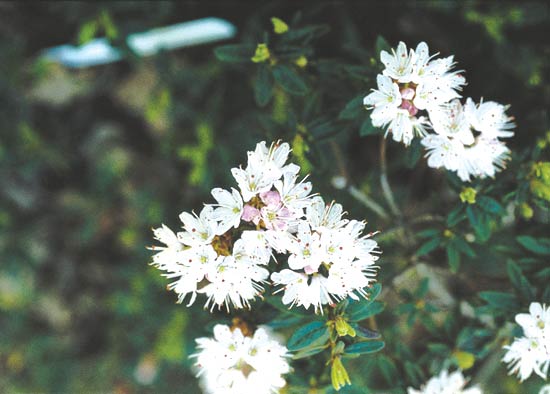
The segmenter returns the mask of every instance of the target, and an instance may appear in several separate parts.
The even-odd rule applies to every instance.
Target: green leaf
[[[325,322],[319,321],[314,321],[303,326],[297,329],[287,342],[287,347],[289,351],[296,351],[304,349],[311,346],[315,347],[323,345],[329,338],[329,329]]]
[[[371,286],[368,291],[369,293],[368,301],[372,302],[373,301],[378,297],[381,292],[382,288],[382,286],[380,283],[376,283]]]
[[[420,246],[420,247],[415,254],[417,256],[422,256],[428,254],[434,250],[438,248],[441,242],[441,238],[438,236],[429,240]]]
[[[349,346],[345,348],[345,354],[365,354],[374,353],[379,351],[384,348],[385,344],[384,341],[367,341],[365,342],[358,342]]]
[[[453,238],[451,242],[454,243],[454,244],[459,251],[471,258],[476,257],[476,253],[475,252],[468,244],[465,240],[458,236]]]
[[[490,197],[484,196],[482,196],[477,198],[477,204],[485,211],[492,214],[499,215],[503,213],[504,209],[501,204],[494,199]]]
[[[248,63],[254,54],[255,50],[255,46],[251,45],[243,44],[232,44],[228,45],[220,46],[214,49],[214,53],[217,59],[221,61],[227,62],[238,63]]]
[[[384,50],[391,53],[391,47],[390,45],[383,36],[379,35],[378,35],[376,39],[375,45],[375,49],[377,53],[377,58],[378,58],[381,51]]]
[[[484,242],[488,240],[490,236],[491,229],[486,217],[484,213],[475,208],[470,204],[466,209],[466,213],[471,225],[473,228],[479,241]]]
[[[266,324],[270,327],[275,329],[284,328],[296,325],[301,322],[304,318],[306,316],[288,315],[287,316],[281,317],[271,321]]]
[[[415,235],[420,238],[431,238],[439,234],[440,232],[440,230],[436,229],[428,229],[420,231]]]
[[[537,239],[533,237],[529,236],[519,236],[515,239],[525,248],[530,251],[537,254],[544,255],[550,255],[550,238],[539,238]]]
[[[382,129],[374,126],[373,127],[372,122],[370,116],[367,116],[363,122],[362,123],[359,131],[359,135],[362,137],[370,135],[374,135],[382,133]]]
[[[338,119],[343,120],[350,120],[354,119],[358,117],[362,114],[366,115],[364,108],[363,101],[364,95],[359,95],[353,99],[348,102],[342,111],[338,114]]]
[[[461,204],[454,209],[450,212],[447,218],[447,226],[449,227],[453,227],[457,224],[464,220],[466,216],[463,212],[463,205]]]
[[[301,39],[303,39],[306,43],[312,39],[322,36],[330,31],[330,27],[327,25],[313,25],[300,28],[296,29],[294,28],[290,29],[283,37],[284,40],[291,41],[295,41]]]
[[[350,323],[351,326],[355,331],[357,335],[358,336],[362,338],[369,339],[377,339],[381,337],[381,335],[377,332],[363,327],[356,323]]]
[[[405,372],[409,380],[416,386],[420,385],[420,383],[422,380],[422,369],[416,364],[409,361],[405,361],[404,366]]]
[[[355,303],[350,305],[347,310],[347,313],[350,321],[355,322],[363,320],[371,316],[378,314],[384,310],[384,303],[377,301],[372,302],[368,302]]]
[[[278,84],[286,91],[291,94],[296,95],[305,95],[308,91],[307,87],[305,83],[300,76],[289,67],[285,65],[277,65],[273,67],[273,75]]]
[[[304,358],[310,357],[321,352],[326,349],[329,345],[329,343],[320,346],[312,347],[307,348],[299,351],[292,356],[293,359],[296,360]]]
[[[449,243],[446,249],[447,257],[451,272],[456,273],[458,270],[460,263],[460,255],[458,250],[454,247],[453,243]]]
[[[511,311],[515,310],[519,308],[519,303],[517,299],[513,294],[501,292],[493,291],[485,291],[479,293],[480,298],[486,301],[492,306],[499,309],[511,310]]]
[[[419,139],[414,139],[409,147],[405,152],[404,159],[406,167],[411,169],[414,168],[421,157],[423,152],[423,148],[421,144]]]
[[[391,385],[394,384],[398,376],[397,369],[395,363],[391,359],[384,355],[379,355],[377,360],[380,371],[387,383]]]
[[[258,74],[254,85],[255,99],[257,104],[261,107],[263,107],[268,104],[271,99],[273,91],[273,79],[269,67],[265,64],[261,64],[258,70]]]
[[[290,308],[282,303],[282,297],[278,296],[265,296],[265,301],[272,306],[278,310],[286,314],[291,314],[301,316],[309,316],[308,311],[303,308]]]

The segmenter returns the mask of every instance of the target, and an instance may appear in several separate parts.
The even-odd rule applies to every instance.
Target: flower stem
[[[382,137],[380,147],[380,156],[381,170],[380,181],[383,193],[393,215],[398,217],[402,217],[402,214],[398,207],[396,203],[390,186],[388,180],[387,175],[386,152],[386,139]]]

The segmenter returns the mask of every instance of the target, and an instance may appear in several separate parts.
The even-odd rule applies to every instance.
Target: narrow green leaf
[[[376,39],[375,45],[375,49],[377,53],[377,57],[379,57],[380,52],[383,50],[391,53],[391,47],[390,45],[383,36],[379,35],[378,35]]]
[[[380,128],[373,126],[372,123],[370,116],[366,116],[364,121],[362,123],[359,131],[359,135],[362,137],[370,135],[373,135],[380,134],[383,130]]]
[[[462,204],[453,209],[449,214],[447,217],[447,226],[449,227],[453,227],[457,224],[464,220],[466,216],[463,211],[463,209],[464,205]]]
[[[347,313],[350,321],[355,322],[363,320],[371,316],[378,314],[384,310],[384,303],[377,301],[371,302],[373,303],[364,302],[357,304],[353,304],[348,307]]]
[[[364,116],[368,115],[364,109],[363,101],[364,95],[359,95],[348,102],[342,111],[338,114],[338,119],[343,120],[351,120],[356,118],[363,114]]]
[[[292,356],[292,359],[296,360],[304,358],[310,357],[321,352],[326,349],[329,345],[329,343],[320,346],[312,347],[307,348],[299,351]]]
[[[476,256],[475,252],[468,244],[463,238],[456,236],[452,241],[458,250],[467,256],[472,258]]]
[[[459,271],[458,270],[460,263],[460,255],[458,249],[456,249],[453,243],[449,243],[446,249],[447,257],[451,272],[455,273]]]
[[[436,229],[426,229],[416,233],[416,236],[420,238],[431,238],[439,234],[440,232],[440,230]]]
[[[243,44],[231,44],[229,45],[219,46],[214,49],[214,53],[217,59],[221,61],[227,62],[240,63],[249,62],[255,51],[255,46],[251,45]]]
[[[296,95],[305,95],[308,90],[306,85],[302,78],[294,71],[289,67],[285,65],[277,65],[273,67],[273,75],[278,84],[286,91],[291,94]]]
[[[382,285],[379,283],[375,283],[369,288],[368,292],[369,294],[368,301],[372,302],[373,301],[378,297],[381,292],[382,288]]]
[[[378,366],[382,375],[386,381],[390,385],[394,384],[397,378],[398,374],[397,368],[394,362],[388,357],[384,355],[378,355]]]
[[[368,341],[366,342],[358,342],[349,346],[345,348],[345,354],[365,354],[374,353],[379,351],[384,348],[385,344],[384,341]]]
[[[381,337],[381,335],[377,332],[363,327],[356,323],[350,323],[351,327],[354,328],[355,331],[357,335],[358,336],[362,338],[369,339],[377,339]]]
[[[438,236],[427,241],[423,244],[420,247],[415,254],[417,256],[422,256],[428,254],[434,250],[438,248],[441,242],[441,238]]]
[[[476,233],[477,238],[480,242],[484,242],[488,240],[490,236],[491,229],[484,212],[477,209],[474,206],[470,205],[466,209],[466,213],[471,225]]]
[[[529,236],[519,236],[515,239],[525,248],[530,251],[537,254],[544,255],[550,255],[550,238],[539,238],[537,239],[533,237]]]
[[[297,329],[287,342],[287,347],[289,351],[296,351],[304,349],[310,346],[321,346],[329,339],[329,329],[325,322],[319,321],[314,321],[303,326]]]
[[[257,77],[254,85],[255,99],[257,104],[261,107],[263,107],[268,104],[271,99],[273,90],[273,79],[268,65],[262,63],[259,67]]]
[[[479,293],[480,298],[486,301],[492,306],[499,309],[515,310],[519,307],[519,303],[517,299],[513,294],[501,292],[493,291],[485,291]]]
[[[485,196],[481,196],[477,198],[477,204],[485,211],[492,214],[498,215],[503,213],[504,209],[501,204],[494,199],[490,197]]]

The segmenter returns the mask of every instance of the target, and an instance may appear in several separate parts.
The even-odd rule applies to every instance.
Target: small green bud
[[[303,68],[307,66],[308,62],[308,61],[306,57],[302,55],[293,62],[298,66],[298,67]]]
[[[268,48],[266,44],[264,43],[259,43],[256,48],[255,53],[251,60],[256,63],[260,63],[264,62],[270,58],[270,53]]]
[[[338,391],[343,387],[347,385],[351,385],[351,381],[347,372],[343,365],[340,357],[335,357],[332,362],[331,375],[331,379],[333,388]]]
[[[474,204],[476,201],[476,194],[477,194],[476,190],[470,187],[465,187],[461,192],[459,196],[461,200],[463,203]]]
[[[453,352],[453,356],[455,359],[457,363],[459,368],[463,370],[466,370],[470,368],[474,365],[475,361],[475,356],[471,353],[457,350]]]
[[[277,34],[282,34],[286,33],[289,29],[288,25],[282,20],[276,17],[271,17],[271,21],[273,25],[274,31]]]
[[[534,212],[532,208],[526,203],[524,203],[520,205],[520,213],[523,218],[528,220],[532,218],[534,214]]]

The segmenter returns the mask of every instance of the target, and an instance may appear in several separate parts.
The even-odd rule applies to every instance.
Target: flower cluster
[[[370,116],[375,127],[387,127],[386,135],[390,132],[394,140],[409,145],[415,136],[421,137],[421,144],[427,149],[428,166],[435,168],[445,168],[456,173],[464,181],[469,181],[471,177],[493,177],[497,171],[503,168],[509,156],[509,150],[499,138],[513,137],[514,119],[505,114],[508,107],[492,101],[476,103],[469,97],[462,106],[459,92],[465,84],[465,78],[457,71],[453,71],[454,63],[453,56],[441,59],[434,58],[438,54],[430,55],[427,44],[422,41],[416,48],[408,51],[404,43],[400,42],[396,51],[392,49],[392,54],[382,50],[380,56],[385,68],[377,77],[378,88],[364,98],[364,105],[373,110]]]
[[[412,388],[408,387],[408,394],[482,394],[482,390],[476,386],[471,387],[467,389],[464,388],[467,382],[462,374],[459,370],[449,374],[447,370],[443,370],[439,375],[433,377],[423,386],[421,390],[416,390]]]
[[[365,289],[375,280],[377,244],[369,237],[373,234],[362,235],[365,222],[343,219],[343,206],[333,203],[327,206],[322,198],[311,194],[312,186],[310,182],[298,178],[300,167],[293,163],[287,164],[290,148],[287,143],[272,144],[269,148],[263,141],[249,154],[246,168],[232,168],[232,174],[238,186],[230,191],[218,188],[212,189],[212,195],[218,204],[206,204],[198,215],[185,212],[180,215],[184,231],[175,233],[164,225],[154,230],[155,238],[166,246],[151,247],[157,252],[153,258],[153,265],[166,272],[165,276],[177,279],[168,286],[177,293],[180,303],[190,294],[189,305],[194,302],[198,293],[207,295],[206,307],[225,306],[228,311],[231,304],[236,308],[249,307],[251,300],[262,294],[269,277],[273,284],[282,286],[278,291],[284,291],[283,302],[290,305],[313,306],[316,312],[322,310],[322,305],[334,303],[347,297],[357,299],[358,295],[366,296]],[[288,268],[269,274],[268,265],[274,256],[288,256]]]
[[[522,327],[524,336],[520,338],[515,338],[512,344],[504,347],[507,351],[502,361],[509,364],[510,374],[517,373],[520,381],[523,381],[531,375],[533,371],[542,378],[546,380],[550,364],[550,309],[543,305],[533,302],[529,308],[529,314],[525,313],[517,314],[515,318],[516,322]]]
[[[232,329],[225,325],[218,324],[214,328],[214,338],[196,338],[199,352],[191,357],[198,359],[195,364],[204,392],[210,394],[269,394],[276,392],[286,384],[282,376],[291,370],[286,359],[288,356],[286,348],[273,339],[267,330],[261,327],[257,329],[252,336],[245,336],[239,327]]]

